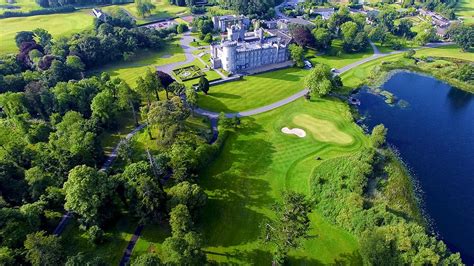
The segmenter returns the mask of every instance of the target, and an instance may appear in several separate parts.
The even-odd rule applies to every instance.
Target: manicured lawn
[[[318,52],[313,50],[308,50],[305,55],[307,59],[309,59],[313,64],[318,63],[328,64],[331,68],[340,68],[344,66],[355,62],[372,55],[374,51],[370,47],[365,51],[358,53],[345,53],[342,49],[342,42],[339,40],[334,40],[333,42],[331,51],[330,51],[325,54],[321,55],[317,55]]]
[[[251,76],[246,76],[241,80],[210,87],[209,95],[199,94],[198,105],[202,108],[219,112],[233,112],[249,110],[276,102],[290,96],[295,93],[303,89],[303,81],[307,71],[295,68],[290,68],[286,69]]]
[[[463,21],[468,24],[474,24],[474,1],[470,0],[460,0],[456,8],[456,14],[458,17],[462,17]]]
[[[17,49],[14,38],[17,32],[24,31],[33,30],[37,28],[42,28],[50,32],[54,37],[65,36],[87,29],[92,28],[93,24],[93,17],[89,14],[90,10],[82,10],[71,13],[63,14],[42,15],[26,17],[6,18],[0,20],[1,29],[0,32],[0,54],[13,53],[17,51]]]
[[[210,197],[198,224],[205,234],[207,257],[220,263],[265,265],[271,262],[271,251],[261,243],[259,225],[267,218],[272,218],[271,205],[280,198],[281,192],[286,189],[298,191],[309,195],[309,184],[311,173],[317,171],[317,167],[328,159],[349,154],[367,145],[367,139],[359,128],[349,118],[347,105],[335,100],[319,99],[311,102],[300,99],[295,102],[284,106],[276,110],[253,117],[242,119],[242,128],[230,135],[215,162],[205,171],[200,174],[199,183]],[[290,254],[292,264],[305,265],[331,264],[337,262],[359,264],[360,260],[357,241],[352,235],[328,223],[320,214],[315,212],[311,216],[311,237],[303,242],[303,247]],[[286,127],[300,127],[308,133],[306,137],[302,138],[281,133],[281,128]],[[320,121],[311,125],[300,123],[300,119]],[[342,136],[345,144],[338,143]],[[320,161],[315,157],[322,157]]]
[[[129,61],[123,61],[107,65],[92,72],[96,73],[107,72],[113,77],[118,77],[125,80],[130,86],[135,86],[136,79],[140,76],[143,76],[147,68],[154,69],[155,66],[173,63],[176,62],[184,61],[185,57],[182,49],[179,45],[179,39],[177,39],[168,44],[165,44],[162,50],[156,52],[152,51],[140,51],[135,57]]]

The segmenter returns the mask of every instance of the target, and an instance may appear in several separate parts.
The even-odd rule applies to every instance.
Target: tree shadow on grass
[[[314,258],[302,257],[295,258],[290,256],[290,257],[289,261],[291,265],[309,265],[313,266],[318,265],[330,265],[334,266],[345,265],[363,265],[362,259],[360,255],[357,251],[355,251],[351,253],[344,253],[339,255],[337,259],[335,259],[333,263],[323,263],[323,262],[319,260]]]
[[[246,135],[251,134],[248,130],[262,131],[261,126],[250,120],[245,120],[243,128],[232,134],[227,140],[223,151],[207,172],[202,174],[201,185],[209,193],[209,199],[202,216],[200,220],[209,246],[233,246],[258,240],[260,230],[259,225],[266,216],[257,210],[271,205],[274,201],[270,194],[272,189],[268,181],[259,177],[268,171],[268,168],[272,161],[274,150],[272,143],[260,138],[239,137],[238,134]]]
[[[210,92],[209,91],[208,96],[210,96],[218,98],[235,99],[240,99],[243,98],[239,95],[232,94],[228,93],[220,92]]]

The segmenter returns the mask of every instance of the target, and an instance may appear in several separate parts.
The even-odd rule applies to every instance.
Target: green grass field
[[[468,24],[474,24],[474,1],[470,0],[460,0],[456,8],[456,16],[461,17],[464,22]]]
[[[332,46],[331,51],[325,54],[321,55],[317,55],[318,52],[313,50],[306,50],[305,57],[310,60],[313,64],[318,63],[328,64],[331,68],[339,68],[344,66],[355,62],[360,60],[373,54],[373,50],[369,47],[366,51],[358,53],[347,53],[343,52],[342,47],[342,42],[339,40],[334,40]]]
[[[0,14],[2,14],[6,12],[6,11],[19,12],[28,12],[30,11],[42,9],[34,0],[15,0],[15,3],[11,4],[6,4],[5,2],[7,1],[3,1],[0,5],[4,5],[13,6],[16,8],[14,9],[0,8]]]
[[[143,76],[147,68],[154,69],[155,66],[173,63],[176,62],[184,61],[185,57],[182,49],[179,45],[179,39],[177,39],[170,43],[171,44],[164,45],[163,49],[157,52],[149,51],[142,51],[136,54],[136,56],[129,61],[116,62],[94,70],[90,73],[95,73],[108,72],[113,77],[118,77],[126,81],[131,87],[135,86],[136,79],[140,76]]]
[[[259,225],[265,218],[272,217],[271,204],[280,199],[281,192],[286,189],[298,191],[309,195],[309,183],[311,174],[317,167],[328,159],[349,154],[367,145],[367,139],[361,130],[349,118],[347,105],[336,100],[318,99],[311,102],[301,99],[273,111],[242,120],[243,127],[230,135],[216,161],[205,171],[200,174],[199,183],[210,197],[199,224],[205,234],[207,257],[220,263],[265,265],[271,263],[271,253],[259,240]],[[311,265],[351,262],[356,264],[361,262],[357,252],[358,245],[356,239],[345,231],[331,225],[318,213],[313,213],[311,217],[312,223],[311,236],[298,251],[290,253],[292,264]],[[281,128],[286,127],[298,127],[309,132],[318,132],[316,137],[309,133],[304,139],[281,133]],[[319,121],[313,124],[301,123],[301,119]],[[345,144],[337,144],[342,140]],[[321,156],[321,161],[315,160]],[[347,137],[351,140],[348,144]]]
[[[199,94],[198,105],[202,108],[218,112],[233,112],[249,110],[276,102],[290,96],[303,89],[303,81],[307,71],[295,68],[286,69],[245,77],[241,80],[214,86],[210,88],[208,95]]]
[[[17,49],[14,38],[17,32],[24,31],[33,30],[37,28],[42,28],[50,32],[54,37],[65,36],[81,31],[85,29],[92,28],[93,24],[93,17],[89,14],[89,10],[84,10],[71,13],[63,14],[41,15],[37,16],[10,18],[0,19],[1,28],[0,35],[0,54],[13,53],[17,51]]]
[[[124,9],[133,15],[137,21],[138,24],[142,24],[148,22],[160,19],[172,17],[187,13],[189,11],[187,7],[182,7],[169,4],[167,0],[152,0],[152,3],[157,7],[152,12],[150,16],[143,18],[139,16],[136,7],[135,3],[128,4],[119,6]],[[106,10],[115,7],[110,7],[105,9]]]

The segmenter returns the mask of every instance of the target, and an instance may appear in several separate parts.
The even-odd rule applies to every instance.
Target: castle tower
[[[221,60],[222,60],[222,66],[224,70],[230,73],[235,73],[236,69],[237,49],[237,43],[233,41],[225,41],[227,42],[223,42],[222,47],[223,45],[223,52]]]

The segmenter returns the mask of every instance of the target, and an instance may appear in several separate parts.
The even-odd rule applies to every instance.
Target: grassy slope
[[[344,117],[348,112],[346,104],[332,100],[318,100],[311,102],[300,100],[276,110],[243,120],[243,128],[235,134],[231,134],[218,158],[209,169],[200,175],[200,183],[210,197],[200,224],[205,234],[206,244],[209,258],[221,262],[267,264],[271,262],[269,250],[259,244],[259,225],[263,219],[273,216],[270,210],[271,204],[280,197],[280,192],[285,189],[295,190],[309,195],[309,179],[312,171],[326,159],[347,154],[367,145],[367,139],[356,125]],[[327,223],[317,212],[311,215],[312,223],[311,238],[305,241],[302,248],[291,254],[292,261],[299,264],[305,263],[309,265],[333,263],[337,260],[348,260],[353,262],[358,260],[356,239],[349,234]],[[354,140],[351,144],[345,145],[318,141],[310,134],[303,138],[281,134],[280,129],[285,126],[294,127],[293,119],[304,114],[335,124],[334,130],[346,133]],[[315,160],[316,155],[324,159],[321,161]],[[339,133],[327,131],[327,134]],[[306,127],[300,127],[308,131]]]
[[[211,87],[208,95],[199,94],[198,104],[201,108],[217,111],[231,112],[248,110],[270,104],[285,98],[301,90],[303,86],[303,81],[306,71],[294,68],[290,68],[251,76],[245,76],[243,80],[223,84]]]
[[[143,76],[147,68],[153,68],[158,65],[162,65],[177,62],[184,61],[185,57],[182,49],[179,45],[179,38],[169,44],[165,44],[163,49],[157,52],[149,51],[141,51],[131,60],[127,62],[121,62],[110,64],[95,70],[92,72],[108,72],[113,77],[118,77],[126,81],[131,86],[135,86],[135,81],[139,76]]]
[[[463,17],[463,21],[468,24],[474,24],[474,1],[470,0],[460,0],[456,8],[456,15],[459,17]]]
[[[344,66],[355,62],[372,55],[373,51],[370,47],[364,52],[347,54],[343,52],[342,47],[342,41],[338,40],[333,40],[331,51],[326,54],[322,55],[317,55],[317,52],[313,50],[308,50],[305,55],[313,64],[318,63],[323,63],[328,65],[332,68],[339,68]],[[336,53],[340,52],[339,57]]]
[[[89,14],[89,10],[84,10],[80,11],[77,11],[73,13],[61,14],[44,15],[25,17],[11,18],[1,19],[0,22],[1,27],[0,36],[0,54],[13,53],[17,51],[17,49],[14,38],[17,32],[32,30],[38,28],[42,28],[50,32],[55,37],[70,35],[74,33],[85,29],[92,28],[93,24],[93,17]]]

